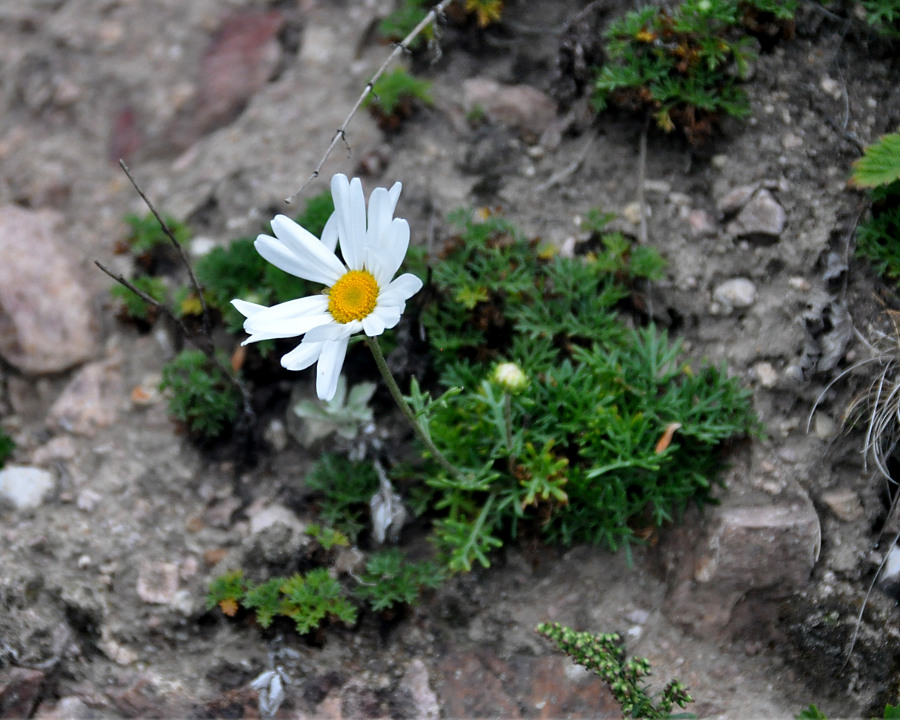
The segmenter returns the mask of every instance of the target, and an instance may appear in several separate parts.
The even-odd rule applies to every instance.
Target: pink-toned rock
[[[124,394],[124,383],[121,371],[121,364],[119,358],[112,358],[104,361],[91,363],[80,369],[65,388],[50,410],[48,416],[49,423],[56,428],[79,435],[92,436],[100,429],[110,426],[118,416],[118,410]]]
[[[707,211],[700,209],[694,209],[689,212],[688,217],[688,221],[691,233],[694,238],[702,238],[713,237],[717,234],[717,229],[715,221]]]
[[[533,87],[524,84],[514,85],[502,85],[488,78],[471,78],[463,81],[463,104],[468,113],[479,107],[491,122],[518,130],[525,140],[536,141],[556,118],[557,108],[556,104],[550,97]]]
[[[45,674],[39,670],[27,668],[12,667],[0,671],[0,718],[26,718],[30,716],[38,699],[45,680]]]
[[[181,150],[187,148],[203,135],[227,124],[236,118],[256,92],[270,79],[277,68],[281,51],[277,36],[286,20],[279,10],[244,10],[233,13],[225,19],[220,29],[212,39],[201,61],[196,96],[176,118],[166,135],[170,143]]]
[[[143,561],[140,566],[137,584],[137,593],[141,600],[147,603],[158,604],[171,604],[175,599],[179,584],[179,573],[178,566],[174,563]]]
[[[417,716],[423,720],[437,720],[440,716],[440,706],[436,695],[430,686],[428,670],[421,658],[416,658],[410,664],[399,684],[399,689],[408,693],[416,710]]]
[[[82,270],[59,235],[63,217],[50,210],[33,211],[13,206],[0,207],[0,356],[24,373],[39,374],[59,372],[79,364],[95,355],[98,345],[98,330]]]

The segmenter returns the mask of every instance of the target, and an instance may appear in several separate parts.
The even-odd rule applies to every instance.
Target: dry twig
[[[370,79],[342,124],[336,131],[329,145],[320,161],[310,175],[303,183],[296,192],[286,198],[284,202],[289,204],[314,180],[318,177],[327,159],[338,143],[342,138],[346,143],[346,132],[349,124],[369,94],[373,92],[374,85],[383,74],[392,61],[401,53],[409,50],[410,43],[426,28],[434,22],[454,0],[443,0],[433,7],[421,22],[399,43],[394,48],[387,58]]]

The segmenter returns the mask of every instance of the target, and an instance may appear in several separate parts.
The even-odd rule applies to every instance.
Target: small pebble
[[[823,493],[822,500],[829,508],[834,515],[839,519],[846,522],[853,522],[862,518],[864,510],[858,495],[852,490],[847,489],[845,490],[836,490]]]
[[[625,206],[622,211],[622,215],[627,221],[633,225],[638,225],[641,221],[641,205],[637,202],[632,202]],[[649,207],[647,213],[649,216]]]
[[[759,383],[762,387],[771,388],[777,384],[778,374],[770,362],[760,362],[753,366],[754,372]]]
[[[794,289],[804,292],[808,292],[811,288],[810,283],[803,277],[796,276],[790,278],[788,282],[790,286]]]
[[[743,278],[733,278],[719,284],[713,291],[713,300],[726,308],[736,308],[738,309],[750,307],[757,299],[757,292],[756,287],[749,279]]]
[[[5,500],[18,510],[26,510],[38,508],[50,495],[55,487],[55,480],[53,474],[46,470],[34,467],[13,465],[7,465],[0,473],[0,500]]]

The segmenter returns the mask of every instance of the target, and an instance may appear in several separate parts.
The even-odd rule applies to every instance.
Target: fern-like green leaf
[[[868,146],[865,150],[864,155],[853,164],[855,169],[852,179],[853,183],[861,187],[875,187],[888,184],[900,178],[900,132],[884,136],[879,141]]]

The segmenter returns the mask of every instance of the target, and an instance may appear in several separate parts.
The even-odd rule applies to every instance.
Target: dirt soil
[[[409,219],[415,242],[435,247],[449,233],[443,218],[457,206],[498,208],[526,232],[571,251],[583,238],[578,218],[595,206],[620,214],[617,226],[638,237],[636,202],[646,199],[648,239],[668,261],[667,278],[648,290],[644,311],[684,341],[689,357],[723,363],[749,387],[768,436],[734,449],[722,498],[725,507],[779,508],[786,497],[811,509],[821,544],[798,585],[741,590],[733,614],[715,620],[694,566],[721,515],[689,512],[686,526],[665,530],[655,545],[637,550],[633,566],[602,549],[508,547],[489,569],[454,577],[401,620],[387,624],[368,613],[355,629],[330,628],[318,643],[229,620],[203,607],[209,578],[243,562],[288,566],[300,542],[283,523],[259,531],[269,505],[289,507],[297,523],[315,521],[302,492],[303,474],[315,455],[271,429],[257,447],[255,466],[240,465],[227,448],[199,449],[176,430],[162,402],[133,404],[132,388],[151,388],[179,340],[163,322],[147,333],[115,321],[107,278],[92,266],[95,259],[128,274],[132,261],[114,251],[126,232],[122,217],[144,208],[115,161],[122,156],[159,209],[188,221],[205,246],[256,234],[314,168],[372,73],[389,52],[373,28],[392,6],[383,0],[191,0],[0,0],[2,89],[0,205],[59,212],[58,237],[77,260],[72,270],[91,294],[99,341],[89,366],[101,369],[104,412],[80,405],[88,420],[68,426],[52,408],[80,370],[30,375],[6,362],[0,372],[1,422],[18,444],[12,463],[50,468],[57,488],[35,511],[0,510],[0,714],[45,717],[258,716],[253,678],[278,665],[290,681],[279,717],[617,716],[607,694],[557,656],[532,630],[540,621],[557,620],[582,630],[625,632],[630,652],[650,659],[658,683],[676,676],[689,686],[699,717],[789,718],[813,701],[833,717],[859,717],[896,698],[900,615],[888,594],[874,590],[854,658],[843,666],[860,603],[888,547],[880,534],[888,511],[884,483],[863,467],[861,433],[835,434],[853,383],[840,383],[826,393],[807,431],[812,405],[839,371],[865,355],[846,318],[864,335],[884,325],[881,282],[852,253],[853,229],[867,199],[846,186],[851,164],[865,145],[900,123],[897,47],[872,35],[849,4],[800,3],[794,38],[779,40],[754,63],[748,121],[728,121],[704,151],[650,129],[642,194],[638,192],[641,120],[611,111],[594,122],[571,77],[559,71],[560,46],[578,41],[570,20],[589,4],[583,0],[507,0],[502,23],[486,30],[447,24],[434,63],[428,54],[411,60],[418,74],[432,81],[435,103],[387,134],[363,111],[322,171],[362,175],[367,189],[404,182],[398,215]],[[530,86],[561,102],[549,129],[470,123],[464,81],[476,77]],[[786,214],[785,228],[769,235],[741,235],[723,214],[723,197],[744,186],[767,191]],[[752,297],[733,308],[713,297],[723,282],[736,277],[752,283]],[[761,552],[752,572],[773,573],[790,558]],[[216,66],[217,50],[228,43],[242,73]],[[608,2],[595,20],[632,8],[630,3]],[[305,373],[283,381],[284,391],[311,378]],[[422,540],[415,527],[404,535],[404,545]],[[321,178],[304,195],[327,188]]]

